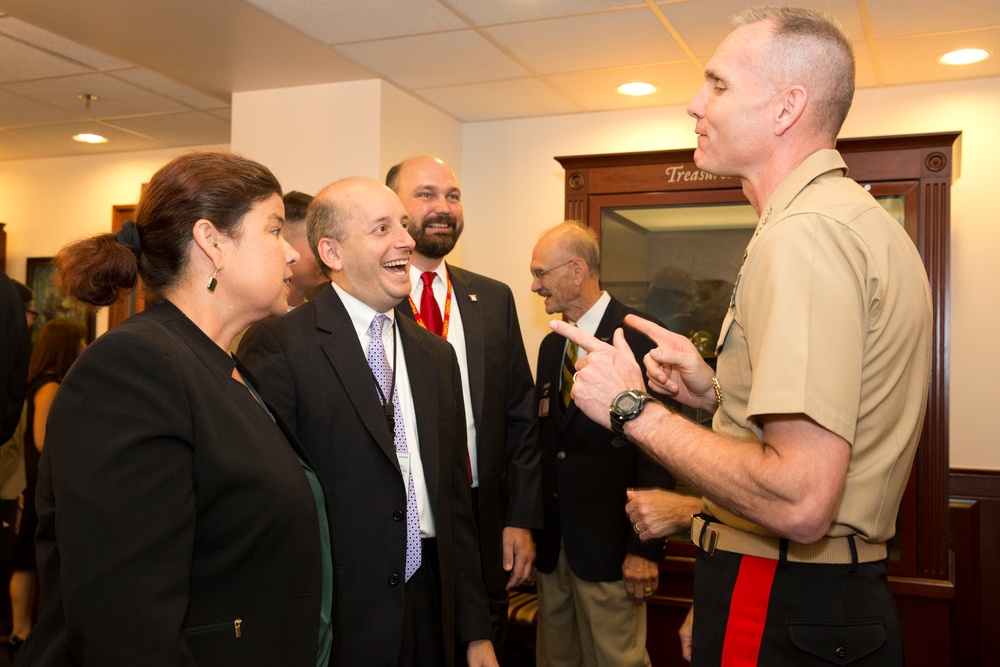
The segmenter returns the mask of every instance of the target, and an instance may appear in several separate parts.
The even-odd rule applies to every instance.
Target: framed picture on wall
[[[94,340],[96,328],[95,315],[85,304],[59,291],[54,283],[55,265],[52,257],[26,258],[26,278],[25,283],[32,291],[35,305],[34,309],[37,314],[31,331],[32,343],[36,341],[39,332],[48,321],[57,318],[67,318],[81,323],[86,327],[88,344]]]

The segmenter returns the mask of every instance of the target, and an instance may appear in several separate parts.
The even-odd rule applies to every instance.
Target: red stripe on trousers
[[[767,559],[744,555],[741,560],[739,571],[730,602],[730,608],[722,654],[721,667],[757,667],[761,640],[764,630],[769,599],[775,571],[778,561],[774,559]]]

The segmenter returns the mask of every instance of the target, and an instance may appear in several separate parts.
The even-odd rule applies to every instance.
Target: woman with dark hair
[[[286,312],[290,267],[298,255],[280,236],[283,214],[280,186],[270,171],[258,163],[227,153],[193,153],[176,158],[153,176],[137,207],[135,223],[127,222],[117,235],[103,234],[66,246],[57,257],[57,280],[74,296],[92,305],[109,305],[141,278],[149,306],[99,338],[81,356],[63,382],[51,408],[39,473],[37,555],[42,594],[38,624],[19,653],[17,665],[97,665],[326,666],[331,650],[332,581],[328,513],[323,491],[304,451],[282,421],[261,401],[245,368],[228,353],[234,336],[253,322]]]
[[[23,453],[26,486],[22,494],[23,502],[21,518],[14,544],[9,589],[12,612],[12,627],[8,640],[8,651],[12,657],[32,630],[36,587],[38,579],[35,556],[34,539],[37,521],[34,501],[40,454],[44,446],[46,422],[53,399],[60,384],[71,366],[85,347],[86,329],[79,323],[68,319],[58,318],[50,321],[43,327],[30,356],[26,402],[27,411]]]

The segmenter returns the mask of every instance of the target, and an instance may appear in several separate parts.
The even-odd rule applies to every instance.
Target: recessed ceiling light
[[[939,58],[939,62],[949,65],[961,65],[970,64],[984,60],[990,56],[990,52],[983,49],[962,49],[947,53]]]
[[[657,88],[651,84],[643,82],[630,82],[622,85],[617,88],[617,91],[622,94],[634,96],[642,96],[651,94],[657,91]]]
[[[94,144],[107,143],[108,139],[100,135],[87,133],[83,133],[72,136],[73,140],[83,143]]]

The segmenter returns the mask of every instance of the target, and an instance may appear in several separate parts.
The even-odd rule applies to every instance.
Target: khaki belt
[[[756,535],[739,530],[711,520],[706,521],[703,515],[693,515],[691,522],[691,541],[706,553],[711,554],[718,550],[777,560],[781,557],[781,539]],[[869,543],[856,536],[852,536],[857,556],[852,555],[851,540],[846,537],[826,537],[812,544],[804,544],[788,541],[785,559],[791,562],[821,564],[843,564],[875,562],[887,558],[887,549],[885,543]]]

